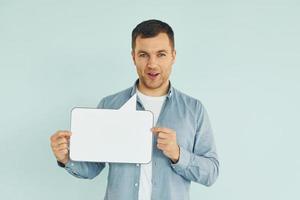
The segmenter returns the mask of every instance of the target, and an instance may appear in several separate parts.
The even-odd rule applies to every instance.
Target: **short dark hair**
[[[171,43],[172,48],[174,49],[175,45],[174,38],[174,33],[171,27],[166,23],[159,20],[153,19],[145,21],[144,21],[139,24],[133,29],[132,34],[132,49],[136,48],[135,47],[136,39],[138,36],[141,36],[141,38],[149,38],[157,36],[160,33],[166,33]]]

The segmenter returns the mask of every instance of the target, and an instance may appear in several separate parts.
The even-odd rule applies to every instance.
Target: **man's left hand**
[[[157,148],[163,151],[164,155],[165,155],[172,160],[173,164],[174,163],[178,162],[180,153],[180,149],[177,143],[176,137],[176,133],[174,130],[167,128],[158,127],[154,127],[150,130],[157,136]]]

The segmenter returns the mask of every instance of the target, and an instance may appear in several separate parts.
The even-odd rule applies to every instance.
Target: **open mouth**
[[[147,74],[151,79],[155,79],[159,74],[160,73],[147,73]]]

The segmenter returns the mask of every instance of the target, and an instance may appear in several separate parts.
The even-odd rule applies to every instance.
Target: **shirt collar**
[[[170,79],[169,82],[169,88],[167,94],[167,98],[170,99],[174,92],[174,89],[172,85]],[[131,90],[130,96],[133,96],[136,92],[136,88],[139,81],[139,79],[137,79],[134,83],[134,84]]]

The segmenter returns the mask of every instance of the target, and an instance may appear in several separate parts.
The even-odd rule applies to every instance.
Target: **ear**
[[[135,54],[133,49],[131,52],[132,59],[135,65],[136,65],[135,58]]]
[[[176,52],[175,48],[172,52],[172,64],[174,64],[176,60]]]

